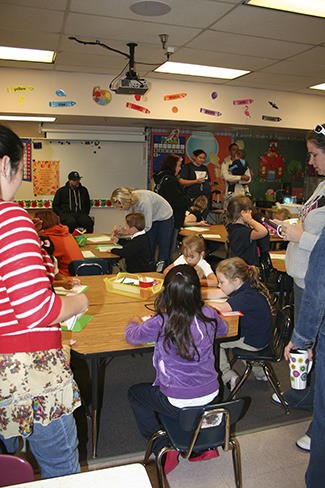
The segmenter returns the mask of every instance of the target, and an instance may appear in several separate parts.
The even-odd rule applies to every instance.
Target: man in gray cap
[[[58,189],[54,197],[52,206],[53,210],[60,218],[61,223],[69,227],[69,232],[72,233],[77,228],[85,228],[87,233],[92,233],[94,225],[93,220],[89,217],[90,207],[90,198],[87,188],[81,184],[80,179],[82,178],[77,171],[71,171],[68,176],[68,180],[64,186]]]

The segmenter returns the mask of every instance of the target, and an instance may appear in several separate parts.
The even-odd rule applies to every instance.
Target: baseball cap
[[[69,173],[68,178],[70,180],[78,180],[82,178],[77,171],[73,171]]]

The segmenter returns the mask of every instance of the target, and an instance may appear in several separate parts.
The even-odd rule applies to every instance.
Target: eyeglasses
[[[325,129],[322,125],[318,125],[314,128],[314,132],[318,134],[321,134],[325,136]]]

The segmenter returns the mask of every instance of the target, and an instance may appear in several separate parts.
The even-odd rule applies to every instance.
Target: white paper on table
[[[184,227],[185,230],[189,230],[199,232],[197,233],[206,232],[210,229],[206,227],[194,226],[188,226]]]
[[[102,235],[103,236],[99,236],[87,237],[87,241],[94,242],[92,243],[107,242],[111,242],[111,240],[110,236]]]
[[[218,234],[209,234],[202,236],[206,239],[218,239],[222,237]]]
[[[81,251],[84,258],[89,258],[96,257],[94,253],[92,251],[84,250],[85,251]]]
[[[65,288],[60,286],[58,287],[54,287],[55,293],[62,296],[70,296],[82,293],[82,292],[88,288],[88,286],[86,285],[74,285],[72,289],[70,290],[65,289]]]
[[[124,247],[118,244],[110,244],[108,245],[100,245],[95,249],[98,249],[100,253],[101,252],[110,252],[112,248],[121,249]]]
[[[61,324],[66,326],[68,330],[72,330],[76,322],[77,318],[77,317],[75,314],[74,316],[64,321],[64,322]]]
[[[272,259],[285,261],[285,253],[283,254],[272,254],[271,252],[270,257]]]

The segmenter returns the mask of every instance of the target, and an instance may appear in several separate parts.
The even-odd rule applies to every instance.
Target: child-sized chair
[[[73,276],[100,275],[107,274],[111,274],[111,266],[107,259],[99,258],[86,258],[84,259],[71,261],[68,266],[69,273]]]
[[[34,481],[34,472],[32,467],[30,463],[24,459],[14,455],[0,454],[0,487],[1,487]]]
[[[179,418],[175,419],[164,415],[159,415],[159,420],[164,428],[153,434],[148,442],[144,460],[144,464],[147,463],[151,454],[154,441],[160,437],[168,435],[168,445],[162,448],[158,453],[156,460],[156,465],[158,478],[159,488],[165,488],[165,480],[162,463],[163,456],[169,451],[178,451],[183,458],[187,459],[191,456],[192,452],[199,452],[222,447],[224,451],[232,450],[232,456],[235,480],[237,488],[242,488],[241,463],[239,445],[238,441],[231,433],[230,428],[238,419],[242,413],[244,405],[244,399],[240,399],[229,402],[196,407],[187,407],[180,409]]]

